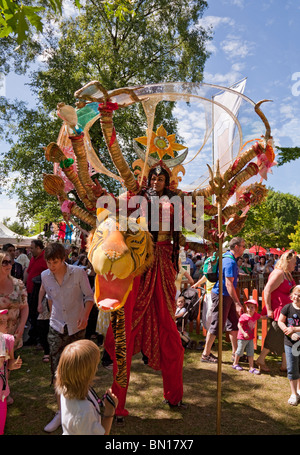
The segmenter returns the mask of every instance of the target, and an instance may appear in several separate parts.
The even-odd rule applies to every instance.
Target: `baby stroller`
[[[191,344],[191,340],[188,334],[185,330],[186,323],[196,320],[198,316],[199,311],[200,303],[203,299],[205,294],[205,290],[201,287],[201,296],[199,297],[198,289],[190,287],[183,290],[180,295],[184,297],[185,301],[185,307],[187,311],[182,318],[178,319],[177,323],[177,327],[180,334],[183,347],[189,347]]]

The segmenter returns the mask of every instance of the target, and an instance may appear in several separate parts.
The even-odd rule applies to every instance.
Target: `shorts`
[[[64,329],[64,334],[57,331],[50,326],[48,334],[48,340],[50,352],[51,367],[52,377],[52,382],[53,382],[60,357],[65,347],[69,344],[75,341],[85,338],[85,334],[86,330],[84,329],[71,335],[68,335],[67,327],[65,324]]]
[[[284,342],[284,333],[280,328],[278,325],[278,322],[273,320],[271,323],[264,342],[264,348],[268,349],[273,353],[279,356],[283,353],[285,349]]]
[[[248,357],[254,357],[254,344],[253,339],[247,340],[242,339],[238,339],[237,341],[237,345],[236,356],[237,354],[240,358],[244,353],[244,352],[246,348],[246,353]]]
[[[223,319],[222,330],[224,330],[226,324],[226,331],[230,332],[238,330],[238,317],[235,304],[230,296],[223,296]],[[210,333],[216,336],[218,335],[218,330],[219,320],[218,322],[219,314],[218,308],[219,306],[219,295],[212,292],[211,293],[212,302],[211,311],[212,316],[209,331]]]

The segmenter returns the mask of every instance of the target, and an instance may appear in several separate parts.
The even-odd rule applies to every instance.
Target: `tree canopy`
[[[299,158],[300,158],[300,147],[277,147],[278,150],[280,150],[278,154],[276,159],[277,159],[278,166],[281,166],[287,163],[295,160]]]
[[[299,254],[300,250],[300,221],[297,221],[297,223],[294,228],[295,230],[294,232],[289,235],[290,243],[290,248],[296,250]]]
[[[42,172],[51,172],[52,165],[44,159],[44,147],[57,138],[61,123],[54,114],[58,102],[75,105],[74,92],[92,80],[97,80],[108,90],[131,85],[178,80],[200,82],[207,57],[206,44],[211,37],[211,30],[205,30],[197,24],[208,4],[203,0],[142,0],[131,2],[128,14],[122,9],[129,1],[102,2],[88,0],[76,15],[61,19],[57,24],[48,22],[44,23],[42,39],[26,40],[22,54],[12,54],[13,41],[10,36],[1,40],[0,45],[8,59],[0,60],[0,64],[7,65],[6,72],[10,70],[10,63],[14,58],[14,67],[24,72],[33,59],[38,57],[44,61],[30,74],[30,87],[37,100],[37,107],[31,110],[23,103],[0,98],[0,135],[11,144],[10,150],[1,156],[0,172],[2,189],[12,182],[10,187],[19,197],[18,211],[22,218],[30,219],[38,212],[48,211],[54,217],[58,216],[56,201],[44,192],[42,184]],[[133,161],[130,140],[145,133],[146,121],[140,106],[136,105],[124,110],[117,111],[115,119],[117,132],[122,137],[122,147],[129,163]],[[176,133],[176,123],[172,116],[172,104],[160,103],[156,122],[164,121],[165,128]],[[115,172],[112,164],[105,159],[106,151],[99,127],[95,125],[91,131],[94,147],[107,167]],[[11,181],[11,172],[16,172],[17,177]],[[101,183],[106,186],[112,183],[103,179]]]
[[[287,193],[276,192],[270,189],[266,200],[261,204],[255,207],[251,207],[248,213],[248,217],[245,226],[239,235],[245,239],[249,247],[255,244],[265,247],[284,248],[289,248],[290,244],[289,236],[293,233],[298,220],[300,217],[300,198]]]

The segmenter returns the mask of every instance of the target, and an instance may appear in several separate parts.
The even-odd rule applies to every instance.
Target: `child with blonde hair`
[[[118,400],[109,388],[101,401],[91,386],[95,377],[100,359],[100,351],[97,345],[91,340],[83,339],[73,342],[65,347],[60,358],[56,374],[56,392],[60,395],[61,403],[61,421],[64,435],[109,435]],[[102,409],[104,410],[101,419],[101,413]]]
[[[278,322],[278,325],[284,334],[284,346],[287,364],[287,376],[289,380],[291,389],[291,395],[288,401],[289,405],[297,406],[300,400],[300,375],[299,371],[300,365],[299,359],[300,351],[298,350],[300,343],[300,285],[296,285],[291,289],[290,296],[292,302],[284,306],[281,310]]]
[[[7,398],[9,395],[10,391],[8,383],[8,371],[21,368],[22,361],[19,357],[15,361],[14,354],[14,336],[7,333],[8,315],[8,311],[8,309],[0,310],[0,435],[3,435],[6,421],[7,411]]]

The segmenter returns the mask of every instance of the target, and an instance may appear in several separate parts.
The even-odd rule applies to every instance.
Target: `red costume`
[[[148,365],[154,369],[162,371],[164,394],[164,398],[170,403],[175,405],[181,401],[183,392],[182,369],[183,365],[184,351],[176,325],[174,321],[176,288],[175,283],[176,272],[171,260],[172,252],[172,244],[168,241],[155,243],[154,263],[143,275],[135,278],[133,288],[128,297],[125,307],[126,340],[127,350],[127,387],[123,388],[114,380],[112,390],[119,400],[116,415],[127,416],[128,412],[125,408],[126,395],[129,382],[131,362],[132,356],[141,351],[148,357]],[[114,362],[114,377],[115,379],[117,368],[114,350],[114,341],[111,325],[107,333],[105,347]]]

